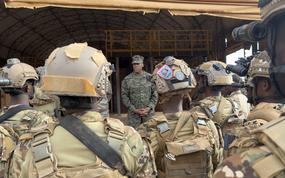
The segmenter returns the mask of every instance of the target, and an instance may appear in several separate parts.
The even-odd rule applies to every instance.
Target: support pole
[[[119,67],[119,57],[116,57],[116,66],[115,64],[116,68],[116,101],[117,109],[117,113],[120,117],[121,113],[121,109],[120,94],[120,82]]]

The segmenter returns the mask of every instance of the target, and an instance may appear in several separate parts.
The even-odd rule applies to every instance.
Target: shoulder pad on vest
[[[268,122],[279,118],[282,112],[281,110],[283,107],[284,109],[283,104],[275,103],[266,103],[264,102],[257,105],[256,106],[253,110],[249,113],[248,120],[262,119]]]
[[[104,121],[107,128],[113,129],[123,134],[124,134],[125,130],[124,132],[126,126],[119,120],[118,119],[110,118],[105,118]]]
[[[89,111],[85,113],[82,115],[76,117],[80,118],[81,121],[86,122],[103,122],[104,120],[101,114],[95,111]]]
[[[203,108],[207,110],[202,112],[211,112],[211,115],[210,113],[206,113],[210,119],[211,118],[215,115],[214,114],[218,111],[219,102],[218,102],[216,97],[208,97],[198,102],[198,106],[202,107]]]

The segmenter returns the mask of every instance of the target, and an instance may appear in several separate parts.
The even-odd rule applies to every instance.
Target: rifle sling
[[[20,112],[26,110],[33,110],[33,108],[27,105],[20,105],[13,107],[7,110],[4,114],[0,116],[0,123],[1,123],[7,120],[15,115]]]
[[[72,115],[68,115],[61,119],[60,122],[60,126],[61,126],[68,131],[75,137],[90,150],[95,154],[110,167],[119,171],[122,175],[126,175],[130,172],[126,169],[121,157],[112,147],[105,142],[97,135],[91,130],[78,118]]]

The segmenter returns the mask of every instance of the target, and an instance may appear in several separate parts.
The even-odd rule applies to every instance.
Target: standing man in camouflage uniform
[[[121,89],[122,94],[122,98],[123,104],[127,107],[128,111],[128,119],[129,125],[135,128],[144,122],[148,120],[153,116],[158,99],[158,95],[154,84],[151,80],[151,75],[143,70],[144,65],[143,63],[144,57],[136,54],[132,59],[133,72],[124,78]]]
[[[227,158],[215,173],[214,178],[231,178],[235,177],[248,178],[285,178],[285,138],[285,122],[284,111],[280,118],[272,121],[264,125],[251,133],[257,141],[258,146],[249,149],[249,150],[231,157]],[[262,19],[261,24],[267,28],[268,52],[272,61],[271,70],[271,78],[280,94],[284,97],[285,95],[285,79],[284,81],[285,73],[285,32],[284,34],[285,26],[285,0],[260,0],[259,5],[261,12]]]

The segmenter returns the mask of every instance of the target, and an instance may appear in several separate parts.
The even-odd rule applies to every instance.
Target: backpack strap
[[[176,125],[176,126],[174,130],[170,136],[169,138],[173,141],[177,135],[177,134],[181,129],[187,122],[191,114],[189,113],[191,112],[185,111],[182,112],[177,124]]]
[[[69,132],[75,137],[91,151],[95,154],[110,167],[117,170],[123,175],[130,175],[129,171],[127,170],[121,157],[112,147],[105,142],[97,135],[91,130],[78,118],[72,115],[66,115],[60,122],[60,126],[61,126]]]
[[[0,116],[0,123],[1,123],[12,117],[18,113],[25,110],[33,110],[33,108],[27,105],[19,105],[14,107],[13,107],[7,110],[4,114]]]

